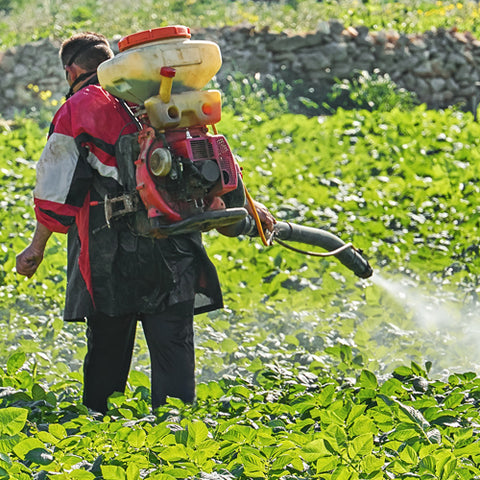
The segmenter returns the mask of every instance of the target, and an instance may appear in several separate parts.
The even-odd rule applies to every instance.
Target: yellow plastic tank
[[[102,63],[98,68],[98,76],[101,86],[114,95],[128,101],[138,104],[143,104],[148,98],[158,95],[162,79],[160,72],[163,67],[172,67],[175,71],[171,90],[173,94],[202,89],[214,76],[220,69],[222,62],[220,49],[216,43],[208,41],[195,41],[191,40],[190,28],[183,26],[168,26],[136,33],[123,38],[119,42],[120,53],[114,57]]]
[[[151,125],[158,129],[179,128],[184,128],[196,125],[213,125],[219,122],[221,118],[221,95],[219,91],[215,90],[204,90],[202,91],[196,91],[184,92],[180,94],[173,94],[169,102],[165,103],[159,95],[148,98],[144,104]]]

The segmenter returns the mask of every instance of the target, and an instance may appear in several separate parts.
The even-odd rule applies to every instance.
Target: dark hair
[[[62,43],[59,53],[61,61],[64,66],[70,65],[75,62],[79,66],[87,71],[96,71],[97,67],[104,61],[114,56],[107,38],[101,34],[90,32],[81,32],[74,35]]]

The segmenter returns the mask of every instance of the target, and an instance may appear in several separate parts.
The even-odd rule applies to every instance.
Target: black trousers
[[[193,302],[183,302],[169,307],[159,314],[130,314],[118,317],[112,317],[97,313],[87,319],[87,352],[84,363],[84,382],[83,403],[91,409],[103,413],[107,411],[107,399],[114,392],[124,392],[130,368],[135,340],[137,322],[141,321],[149,351],[151,364],[151,379],[152,407],[156,408],[165,403],[167,396],[179,398],[185,402],[193,402],[195,395],[195,362],[193,320]]]

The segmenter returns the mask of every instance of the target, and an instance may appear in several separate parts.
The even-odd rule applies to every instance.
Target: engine
[[[146,127],[139,137],[141,149],[136,165],[137,189],[147,209],[149,218],[155,218],[160,221],[177,222],[210,210],[225,209],[225,203],[219,199],[224,195],[238,188],[239,171],[229,146],[224,136],[208,134],[205,128],[199,127],[193,129],[171,130],[162,134],[156,134],[154,129]]]

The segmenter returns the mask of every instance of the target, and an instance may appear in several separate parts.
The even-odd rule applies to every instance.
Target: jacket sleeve
[[[34,191],[35,212],[38,221],[54,232],[65,233],[75,221],[75,217],[84,203],[92,178],[92,171],[76,141],[72,129],[71,113],[68,105],[64,104],[53,120],[48,140],[36,167],[36,185]]]

